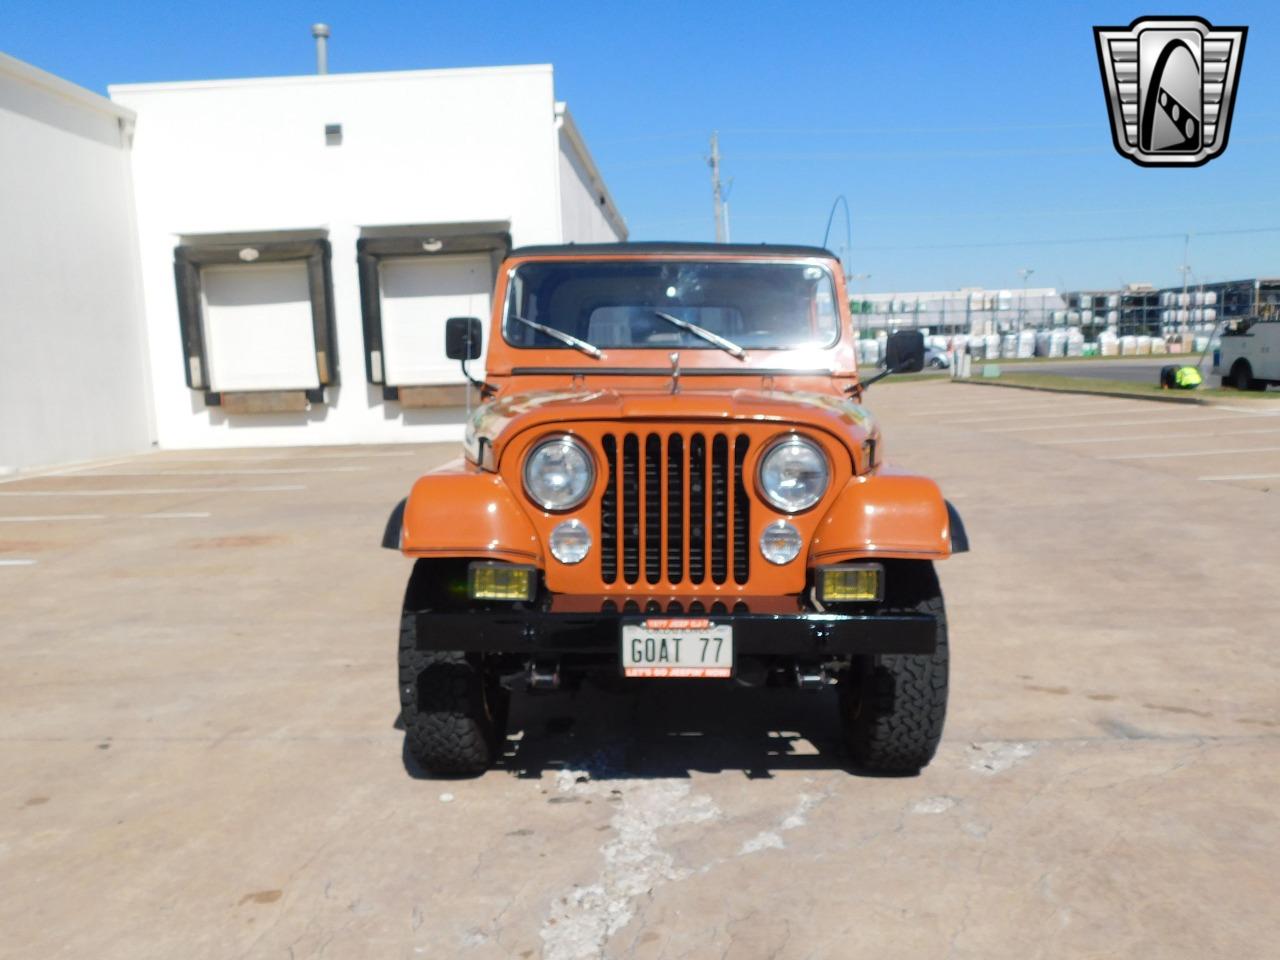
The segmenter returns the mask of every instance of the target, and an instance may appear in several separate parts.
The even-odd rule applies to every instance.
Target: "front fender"
[[[542,549],[533,527],[524,511],[498,475],[481,471],[462,461],[456,461],[421,477],[414,485],[403,507],[397,546],[408,557],[475,557],[543,565]],[[391,537],[396,518],[394,510],[384,540],[384,546]]]
[[[882,474],[856,477],[850,480],[820,523],[811,544],[809,558],[811,566],[872,557],[937,560],[968,549],[964,528],[953,508],[943,497],[936,483],[924,477]]]

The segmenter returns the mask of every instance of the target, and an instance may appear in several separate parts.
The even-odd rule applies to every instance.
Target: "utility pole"
[[[1035,273],[1034,268],[1023,267],[1017,270],[1022,280],[1022,295],[1020,299],[1020,303],[1018,319],[1018,332],[1021,333],[1025,323],[1025,314],[1027,283],[1029,276]]]
[[[860,333],[871,324],[863,314],[864,303],[859,296],[859,303],[858,320]],[[859,273],[851,275],[848,279],[853,282],[855,289],[855,295],[857,295],[857,286],[860,282],[865,281],[871,278],[871,273]]]
[[[717,243],[723,243],[727,241],[724,207],[720,174],[720,157],[718,137],[718,131],[713,131],[710,142],[711,152],[708,163],[711,170],[713,194],[715,225],[715,239]]]
[[[1184,331],[1189,329],[1191,316],[1188,295],[1188,277],[1191,271],[1189,260],[1189,244],[1191,235],[1188,231],[1184,236],[1184,251],[1183,264],[1179,267],[1183,280],[1182,298],[1179,304],[1179,311],[1176,315],[1179,319],[1179,330]],[[1182,310],[1186,310],[1187,321],[1182,321]]]

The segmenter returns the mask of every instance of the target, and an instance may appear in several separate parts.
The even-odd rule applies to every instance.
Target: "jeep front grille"
[[[601,576],[606,585],[618,582],[674,585],[724,584],[731,576],[738,585],[747,583],[750,570],[749,523],[750,502],[742,473],[750,442],[746,435],[647,432],[603,435],[602,444],[607,471],[601,504]]]

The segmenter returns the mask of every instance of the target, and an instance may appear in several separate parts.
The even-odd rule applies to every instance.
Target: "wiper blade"
[[[586,341],[547,325],[527,319],[521,316],[508,313],[508,317],[526,325],[584,353],[596,359],[601,359],[604,353],[596,346]]]
[[[656,316],[700,338],[729,353],[737,359],[742,360],[746,359],[746,352],[741,346],[698,325],[659,311],[653,311]]]

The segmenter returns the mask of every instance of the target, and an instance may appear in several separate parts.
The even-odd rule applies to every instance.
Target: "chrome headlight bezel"
[[[817,442],[797,433],[789,433],[774,440],[760,457],[756,472],[756,485],[765,502],[778,511],[788,515],[804,513],[820,503],[830,488],[832,472],[831,464],[823,447]],[[802,450],[813,454],[815,463],[820,465],[822,477],[820,488],[801,498],[787,500],[776,489],[772,489],[766,479],[766,473],[772,457],[795,450]]]
[[[587,501],[595,487],[596,477],[595,459],[587,446],[571,435],[562,433],[547,436],[532,445],[526,454],[521,474],[525,495],[541,509],[551,513],[563,513],[577,508]],[[580,457],[582,466],[581,481],[575,485],[572,498],[567,500],[554,500],[545,488],[539,490],[538,481],[543,478],[535,476],[539,455],[551,450],[558,447]]]

